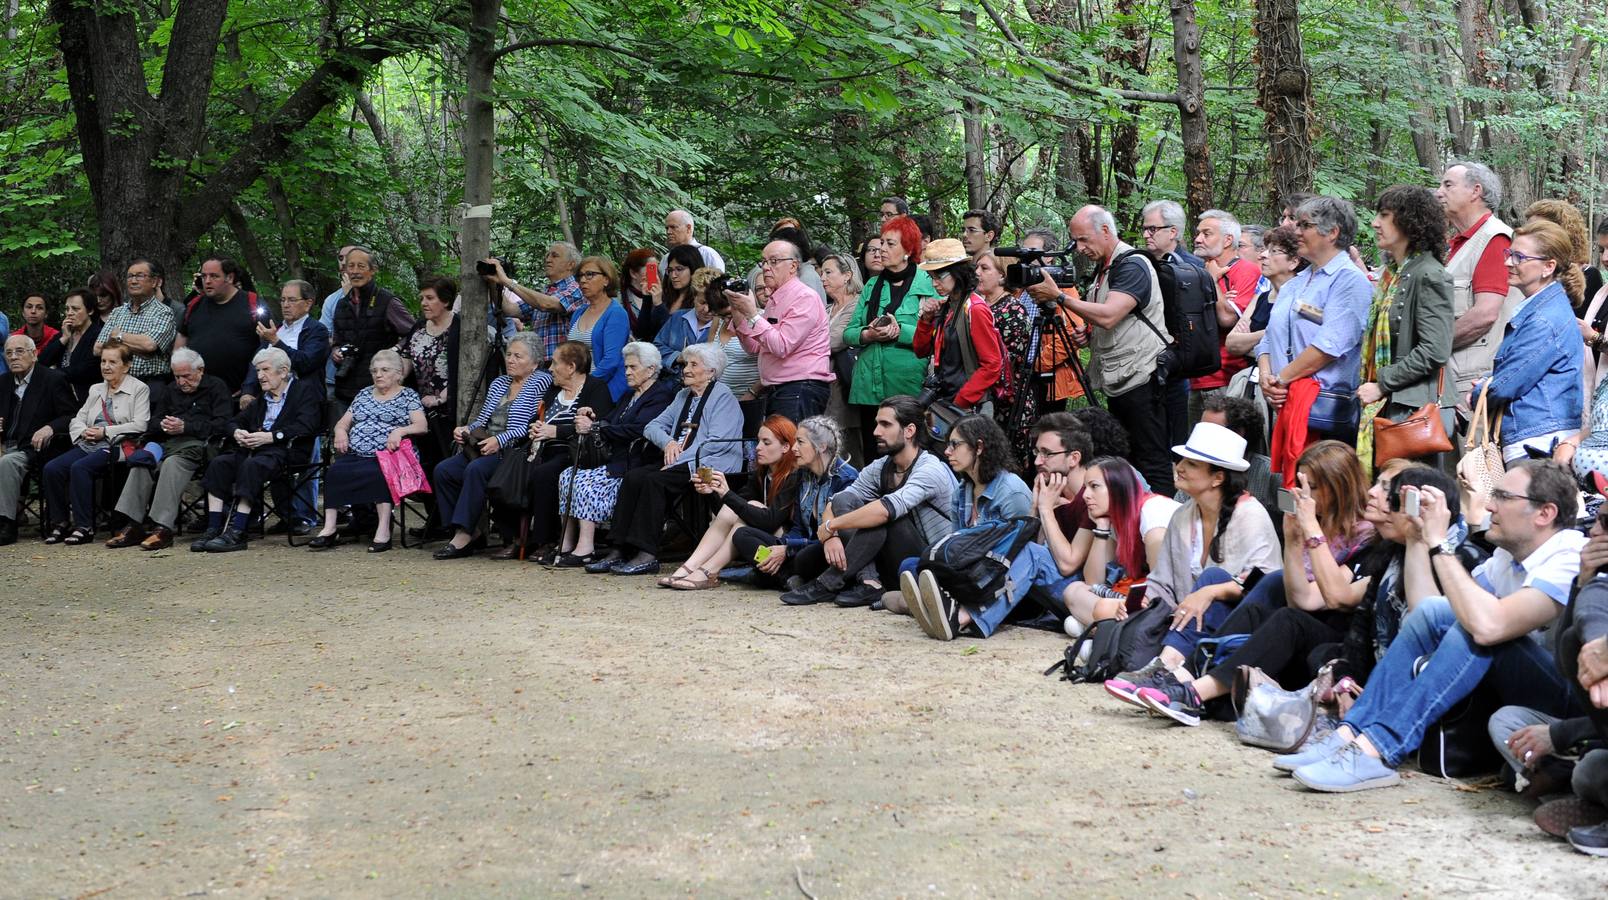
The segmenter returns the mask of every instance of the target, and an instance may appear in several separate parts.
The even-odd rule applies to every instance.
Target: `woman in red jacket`
[[[929,273],[940,296],[923,300],[912,348],[918,357],[930,357],[933,361],[923,392],[962,409],[992,416],[993,390],[1005,375],[1004,351],[989,304],[976,292],[977,278],[974,263],[959,240],[943,239],[930,243],[924,250],[920,268]]]

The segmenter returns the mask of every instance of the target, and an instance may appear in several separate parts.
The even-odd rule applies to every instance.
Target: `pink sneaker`
[[[1113,697],[1124,702],[1149,711],[1149,707],[1145,704],[1138,694],[1143,688],[1129,681],[1118,679],[1109,679],[1103,682],[1104,689]]]

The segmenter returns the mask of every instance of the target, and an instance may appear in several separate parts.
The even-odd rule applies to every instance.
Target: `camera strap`
[[[1142,323],[1160,339],[1165,347],[1170,347],[1176,342],[1173,338],[1156,327],[1143,313],[1143,308],[1137,305],[1128,314]],[[1120,263],[1133,256],[1139,256],[1152,266],[1166,263],[1153,261],[1145,252],[1135,248],[1125,252],[1112,261],[1111,265],[1101,275],[1109,283],[1109,278]],[[1151,296],[1150,303],[1164,302],[1159,296]]]

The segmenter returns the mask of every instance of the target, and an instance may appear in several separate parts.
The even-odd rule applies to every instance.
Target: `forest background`
[[[562,238],[619,260],[630,247],[663,245],[663,213],[679,205],[699,216],[699,237],[746,267],[778,216],[798,217],[817,241],[854,247],[874,229],[879,198],[900,194],[952,235],[965,208],[995,210],[1009,239],[1038,224],[1058,228],[1081,203],[1104,202],[1129,226],[1145,200],[1175,197],[1192,211],[1223,206],[1250,222],[1272,222],[1281,192],[1307,188],[1352,199],[1364,208],[1392,182],[1432,184],[1447,159],[1470,156],[1492,164],[1508,181],[1504,210],[1559,195],[1601,218],[1606,8],[1583,0],[1106,0],[705,0],[531,0],[444,2],[405,0],[3,0],[0,54],[0,308],[14,317],[26,290],[58,296],[97,269],[149,254],[169,268],[168,291],[182,293],[205,252],[234,255],[263,286],[297,276],[333,288],[337,246],[364,242],[381,252],[384,283],[411,302],[418,277],[439,271],[456,276],[482,244],[534,275],[547,241]],[[480,234],[464,228],[465,200],[495,205]]]

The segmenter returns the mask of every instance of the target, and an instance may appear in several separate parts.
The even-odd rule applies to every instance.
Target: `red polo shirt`
[[[1509,289],[1508,276],[1505,264],[1505,252],[1511,247],[1511,238],[1499,234],[1492,237],[1474,270],[1471,289],[1474,294],[1487,293],[1506,295]],[[1448,247],[1448,262],[1452,259],[1492,215],[1488,212],[1478,220],[1467,230],[1451,238]]]

